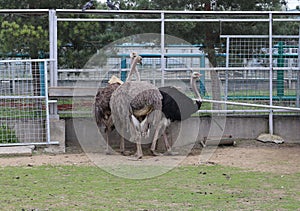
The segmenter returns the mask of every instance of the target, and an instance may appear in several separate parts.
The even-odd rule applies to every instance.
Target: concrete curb
[[[36,147],[32,145],[28,146],[12,146],[4,147],[0,147],[0,156],[31,156],[34,148]]]

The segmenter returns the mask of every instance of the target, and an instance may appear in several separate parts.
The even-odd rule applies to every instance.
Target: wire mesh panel
[[[36,61],[32,60],[2,60],[0,63],[0,138],[0,144],[20,144],[41,143],[45,143],[49,141],[49,123],[48,106],[47,87],[45,82],[47,81],[47,62],[42,60]]]
[[[164,86],[172,85],[178,87],[184,92],[190,93],[190,78],[193,67],[200,68],[200,57],[204,59],[204,54],[199,55],[199,50],[191,45],[169,46],[166,47],[166,51],[163,63],[164,63],[164,72],[162,72],[161,57],[161,49],[159,45],[155,45],[150,48],[144,44],[134,44],[136,45],[116,46],[117,54],[110,55],[108,52],[106,56],[101,57],[101,55],[94,55],[83,69],[62,69],[58,70],[58,86],[65,87],[76,87],[76,92],[82,87],[97,88],[107,86],[108,80],[114,75],[125,81],[131,67],[130,53],[137,52],[142,58],[142,64],[136,64],[142,81],[147,81],[159,87],[164,83]],[[61,116],[65,117],[70,116],[71,113],[81,116],[86,116],[91,114],[90,110],[92,107],[94,96],[85,95],[74,103],[74,96],[66,97],[66,96],[58,98],[58,111]],[[135,75],[134,75],[132,80],[136,80]],[[106,61],[101,62],[102,58]],[[171,50],[167,48],[172,48]]]
[[[284,36],[273,37],[272,50],[272,72],[270,72],[270,55],[269,40],[268,36],[227,36],[226,38],[229,45],[227,48],[227,61],[224,66],[224,70],[219,71],[220,78],[224,87],[226,100],[250,103],[270,105],[270,97],[273,105],[280,106],[288,106],[295,107],[298,100],[299,102],[299,96],[297,97],[296,89],[299,85],[299,80],[296,79],[299,71],[296,67],[298,66],[298,50],[299,42],[293,37]],[[231,106],[227,109],[245,109],[245,107],[239,106]],[[272,81],[269,80],[272,76]]]

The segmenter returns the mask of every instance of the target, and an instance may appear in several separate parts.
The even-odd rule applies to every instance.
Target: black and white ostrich
[[[168,139],[166,133],[166,129],[171,122],[178,121],[182,121],[188,119],[193,114],[199,110],[202,104],[202,99],[200,94],[196,85],[196,80],[198,80],[201,74],[197,72],[193,72],[191,76],[190,82],[191,88],[195,96],[195,101],[190,98],[176,88],[172,86],[160,87],[159,90],[162,95],[162,111],[164,115],[168,122],[161,127],[164,140],[167,150],[167,152],[172,154],[171,151],[171,147],[169,144]],[[155,152],[156,144],[157,140],[154,140],[151,147],[151,151]]]

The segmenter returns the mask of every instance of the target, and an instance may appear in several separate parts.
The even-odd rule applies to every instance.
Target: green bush
[[[0,127],[0,143],[17,143],[17,137],[14,130],[11,130],[6,124],[2,124]]]

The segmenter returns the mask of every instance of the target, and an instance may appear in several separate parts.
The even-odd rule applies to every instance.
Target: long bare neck
[[[196,78],[195,77],[191,77],[191,80],[190,81],[191,87],[193,91],[195,96],[198,100],[202,101],[202,99],[197,87],[196,82]]]
[[[140,76],[139,72],[137,68],[138,59],[140,58],[136,57],[135,57],[132,62],[130,71],[128,76],[126,80],[127,81],[131,81],[132,79],[133,74],[136,73],[136,81],[140,81]]]

